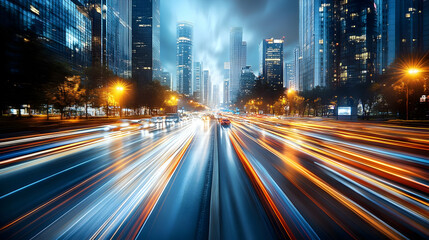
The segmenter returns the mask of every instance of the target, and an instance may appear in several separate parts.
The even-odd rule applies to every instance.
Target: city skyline
[[[292,59],[293,48],[298,45],[298,1],[276,1],[272,0],[264,1],[248,1],[238,0],[230,1],[224,0],[213,2],[210,1],[185,0],[172,2],[160,1],[161,20],[161,61],[164,69],[172,74],[172,78],[175,79],[176,69],[175,57],[176,51],[176,26],[177,22],[184,21],[192,22],[194,27],[194,62],[204,62],[204,69],[210,69],[213,83],[222,83],[224,75],[223,72],[224,62],[229,62],[229,36],[231,28],[236,27],[243,27],[243,38],[247,43],[247,65],[251,65],[258,73],[259,59],[259,43],[265,38],[271,37],[280,38],[285,37],[285,59]],[[291,24],[278,24],[286,22]]]
[[[5,63],[0,65],[0,239],[313,239],[426,239],[429,234],[428,190],[429,186],[429,0],[50,0],[0,0],[0,58]]]

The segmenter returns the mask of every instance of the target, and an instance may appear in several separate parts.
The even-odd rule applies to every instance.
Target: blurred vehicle
[[[131,130],[138,129],[140,126],[139,120],[135,120],[121,119],[120,121],[104,126],[104,130],[107,131],[112,131],[127,130]]]
[[[164,122],[165,118],[166,117],[158,116],[156,117],[152,117],[151,120],[153,123],[160,123]]]
[[[152,119],[146,118],[148,119],[142,119],[139,121],[140,125],[140,128],[146,129],[147,128],[154,127],[155,125],[155,124]]]
[[[202,115],[202,120],[210,120],[209,116],[205,115],[203,117]]]
[[[180,117],[178,113],[167,113],[165,121],[167,122],[171,122],[169,123],[173,122],[177,123],[181,121]]]
[[[220,122],[221,126],[225,127],[229,127],[231,123],[229,119],[226,119],[224,118],[220,120]]]

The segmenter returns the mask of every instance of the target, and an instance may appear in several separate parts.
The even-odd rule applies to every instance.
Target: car
[[[229,127],[231,123],[229,119],[226,119],[224,118],[220,120],[220,122],[221,126],[225,127]]]

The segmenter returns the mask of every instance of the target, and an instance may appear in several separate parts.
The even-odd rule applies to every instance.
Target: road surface
[[[269,239],[424,239],[429,237],[429,129],[360,122],[341,122],[324,120],[259,118],[243,118],[230,116],[232,123],[230,127],[221,127],[216,120],[194,119],[171,125],[161,124],[145,129],[131,128],[108,132],[103,126],[0,139],[0,239]]]

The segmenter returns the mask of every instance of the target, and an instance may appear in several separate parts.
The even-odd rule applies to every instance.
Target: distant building
[[[292,89],[296,90],[295,71],[295,69],[294,62],[290,63],[286,63],[285,66],[285,84],[285,88]]]
[[[219,86],[217,84],[213,84],[212,97],[212,108],[216,108],[219,104],[220,103],[219,98]]]
[[[234,102],[236,99],[238,94],[241,71],[242,67],[246,66],[247,46],[247,43],[242,40],[243,33],[243,29],[240,27],[236,27],[231,29],[230,34],[230,66],[229,89],[229,95],[230,101]]]
[[[250,94],[256,83],[256,77],[251,68],[251,66],[247,66],[242,68],[240,82],[240,95],[246,95]]]
[[[260,49],[260,55],[262,70],[262,75],[265,81],[275,89],[282,89],[283,87],[283,39],[276,39],[270,38],[272,39],[265,39],[261,42]]]
[[[72,69],[77,71],[81,71],[90,66],[92,61],[91,48],[92,31],[91,18],[87,9],[83,3],[79,1],[52,1],[48,4],[38,0],[15,1],[13,0],[0,0],[0,15],[1,17],[0,26],[15,32],[16,42],[22,42],[30,35],[36,36],[46,48],[52,56],[59,60],[69,64]],[[17,62],[7,62],[7,69],[13,69]],[[15,52],[11,52],[8,54],[19,55],[19,49]],[[10,44],[14,44],[15,42],[10,42]],[[9,49],[17,49],[13,47]]]
[[[223,103],[225,106],[229,105],[230,101],[229,100],[229,79],[225,79],[223,83]]]
[[[203,66],[201,62],[194,62],[193,69],[193,94],[194,98],[198,101],[201,101],[201,96],[202,82]]]
[[[204,70],[203,73],[203,92],[202,99],[203,104],[207,105],[210,104],[211,94],[211,83],[209,70]]]
[[[193,27],[190,23],[184,22],[179,22],[177,25],[177,48],[176,61],[177,71],[176,75],[177,81],[177,91],[182,94],[189,96],[193,95],[192,94],[192,50],[193,42],[192,44],[193,32]]]
[[[299,46],[294,49],[294,60],[293,58],[294,66],[294,73],[295,87],[294,89],[298,91],[301,91],[302,87],[302,82],[300,78],[300,69],[301,59]]]
[[[228,62],[224,62],[224,69],[223,76],[224,74],[223,83],[223,101],[224,105],[228,105],[230,102],[230,94],[229,83],[230,71],[230,63]]]
[[[132,0],[132,74],[134,79],[140,84],[150,82],[155,79],[160,79],[161,70],[160,57],[160,4],[159,0],[153,0],[149,1],[143,0]]]
[[[161,72],[160,77],[160,81],[161,85],[168,87],[169,90],[173,89],[172,88],[171,74],[168,72]]]

